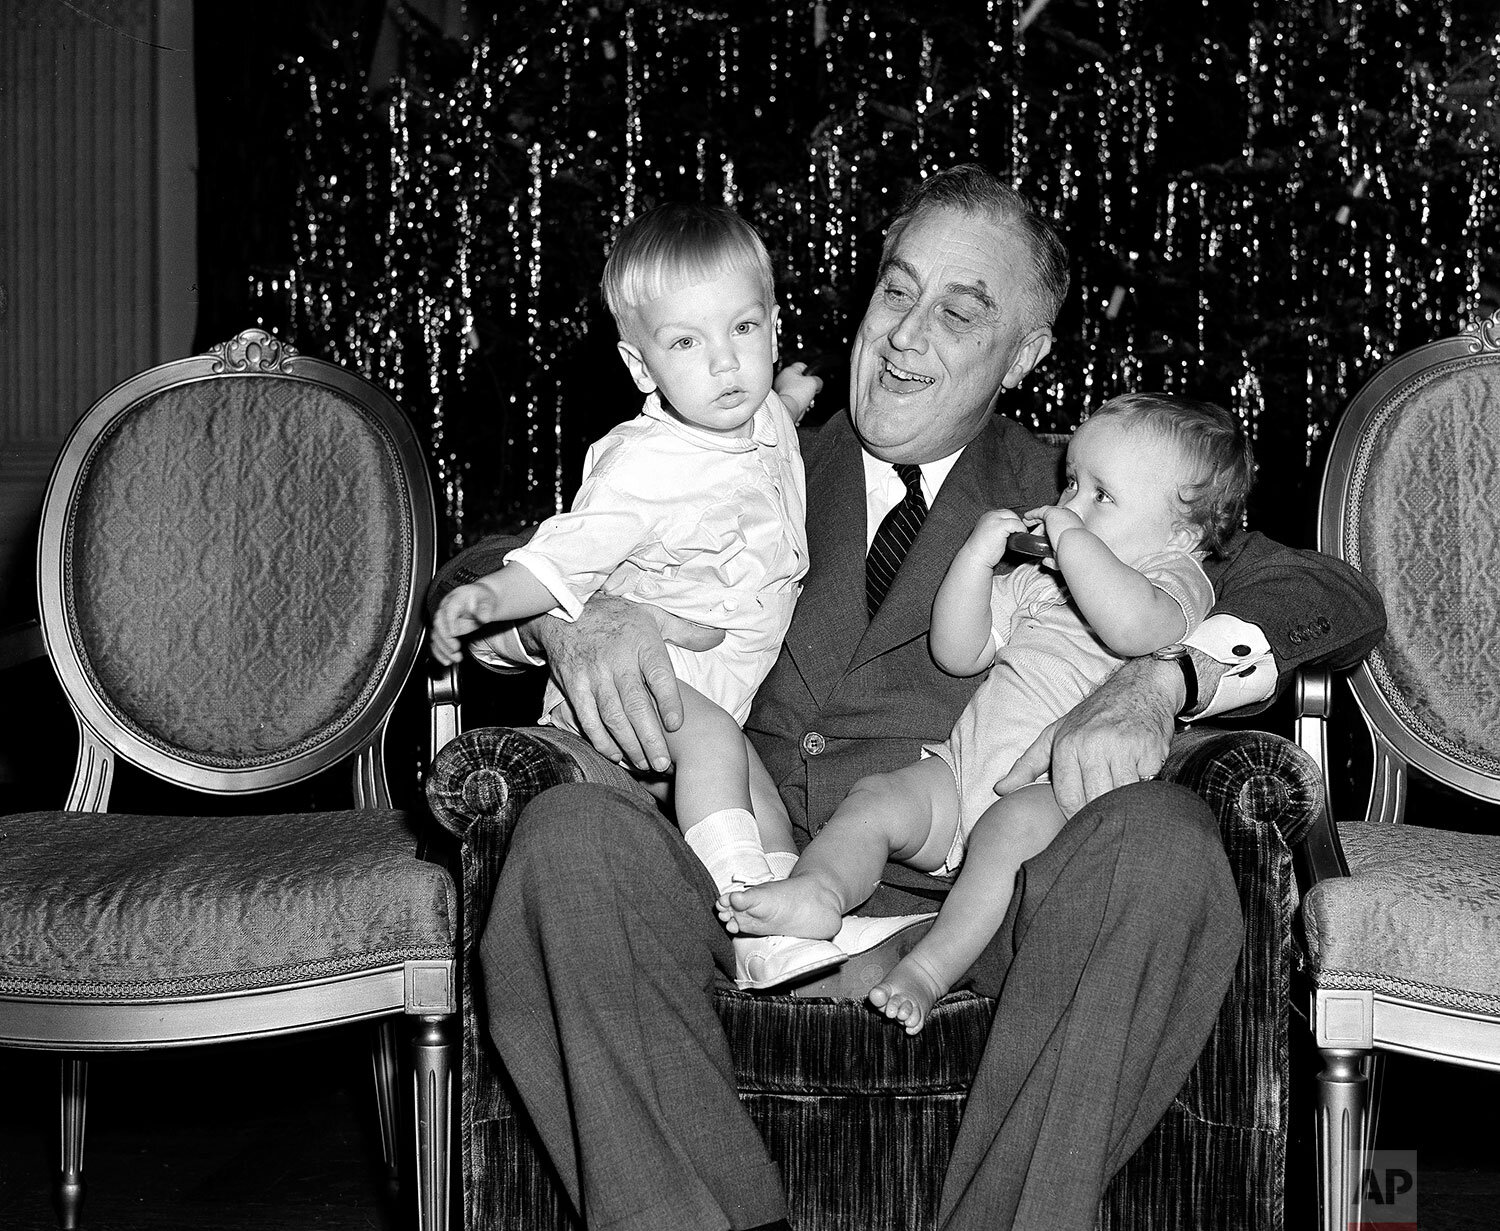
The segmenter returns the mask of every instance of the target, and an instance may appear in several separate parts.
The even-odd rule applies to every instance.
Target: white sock
[[[709,872],[720,893],[774,879],[774,874],[761,845],[758,827],[752,814],[748,809],[722,809],[700,820],[684,833],[685,840]]]
[[[773,878],[779,880],[785,879],[790,873],[799,858],[798,853],[794,852],[770,851],[765,853],[766,860],[771,869]]]

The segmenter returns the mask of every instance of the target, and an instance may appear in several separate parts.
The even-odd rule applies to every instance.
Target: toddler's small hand
[[[807,372],[807,364],[800,361],[789,365],[777,374],[774,381],[774,389],[786,403],[794,421],[800,421],[823,386],[823,379]]]
[[[462,639],[483,625],[481,609],[486,592],[473,584],[456,588],[444,597],[433,619],[429,641],[431,654],[442,665],[451,665],[462,658]]]
[[[1011,534],[1028,530],[1026,524],[1013,510],[1001,508],[986,511],[980,515],[964,546],[964,551],[969,553],[986,567],[993,568],[999,564],[1007,549],[1007,545]]]
[[[1056,505],[1048,505],[1029,510],[1025,515],[1026,519],[1034,523],[1040,522],[1049,540],[1055,545],[1066,530],[1085,527],[1082,519],[1070,509]]]

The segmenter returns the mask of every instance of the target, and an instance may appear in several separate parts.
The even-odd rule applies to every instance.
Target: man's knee
[[[1134,883],[1141,893],[1172,896],[1203,895],[1238,910],[1238,903],[1217,820],[1206,802],[1192,791],[1172,783],[1147,781],[1120,788],[1094,804],[1108,809],[1108,825],[1119,841],[1118,878]]]
[[[506,878],[534,883],[552,880],[575,883],[597,872],[612,877],[619,866],[629,861],[628,851],[640,841],[659,841],[665,822],[654,809],[615,788],[597,783],[566,783],[545,790],[526,806],[514,829],[505,861]]]

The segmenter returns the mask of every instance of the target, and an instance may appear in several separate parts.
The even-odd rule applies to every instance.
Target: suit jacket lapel
[[[864,604],[866,509],[862,452],[845,414],[840,413],[820,430],[814,447],[810,447],[807,472],[807,530],[811,566],[784,644],[808,686],[820,700],[826,698],[848,669],[850,650],[866,632],[867,619]]]
[[[929,631],[932,601],[956,550],[970,532],[979,513],[993,504],[991,497],[996,477],[1004,472],[997,467],[995,432],[984,431],[964,452],[947,477],[884,602],[865,631],[850,666],[856,667]]]
[[[1036,476],[1028,485],[1006,440],[1014,441],[1025,429],[995,417],[954,465],[873,623],[865,613],[866,510],[862,451],[845,413],[838,414],[807,443],[808,534],[811,568],[784,645],[809,689],[820,702],[825,700],[850,670],[928,631],[933,598],[952,557],[983,510],[999,506],[1015,507],[1031,498]]]

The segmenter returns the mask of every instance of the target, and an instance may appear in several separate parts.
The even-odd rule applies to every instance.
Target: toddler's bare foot
[[[939,976],[921,954],[920,944],[893,968],[884,980],[872,987],[868,995],[869,1002],[891,1019],[902,1025],[910,1036],[920,1032],[935,1002],[949,990],[950,984]]]
[[[843,920],[839,898],[833,890],[813,877],[793,877],[730,891],[718,899],[716,910],[727,931],[749,935],[780,935],[829,940],[838,933]]]

